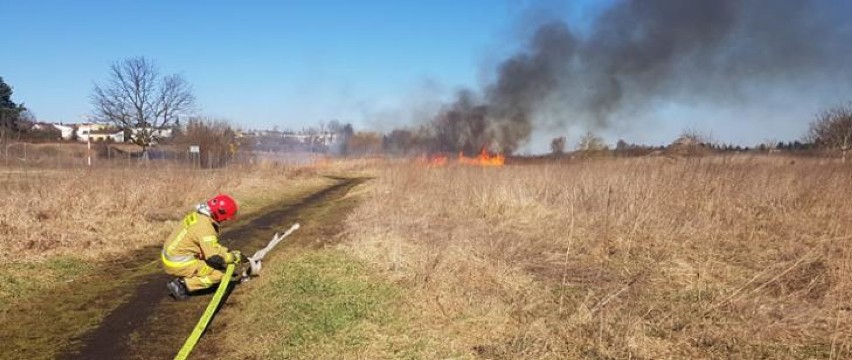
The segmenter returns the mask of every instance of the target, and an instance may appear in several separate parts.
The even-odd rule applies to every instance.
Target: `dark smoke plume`
[[[648,111],[657,101],[732,102],[765,88],[804,86],[820,81],[852,82],[852,1],[754,0],[626,0],[617,2],[602,13],[587,30],[577,32],[561,19],[541,23],[520,52],[499,64],[494,81],[479,92],[464,91],[433,120],[434,150],[475,152],[484,145],[494,151],[513,152],[527,142],[535,126],[560,127],[579,124],[591,130],[611,127],[614,114],[623,111]]]

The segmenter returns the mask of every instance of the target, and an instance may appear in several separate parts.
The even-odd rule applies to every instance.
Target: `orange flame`
[[[493,167],[499,167],[505,165],[505,156],[501,154],[490,155],[484,147],[478,156],[474,157],[466,157],[463,153],[459,153],[456,163],[463,165],[467,165]],[[448,156],[441,154],[437,154],[429,156],[424,154],[417,157],[416,162],[419,166],[432,167],[442,167],[448,165],[450,161]]]
[[[440,166],[444,166],[447,164],[448,160],[447,156],[441,155],[433,155],[429,162],[429,166],[437,167]]]
[[[489,155],[486,149],[484,147],[478,156],[474,158],[465,157],[463,153],[459,152],[458,162],[462,164],[484,166],[490,166],[499,167],[505,165],[505,157],[501,154],[497,154],[493,156]]]
[[[447,165],[448,161],[448,157],[443,155],[437,154],[439,155],[426,156],[428,155],[422,155],[417,158],[416,161],[420,166],[433,167],[441,167]]]
[[[321,167],[319,168],[327,167],[331,164],[331,160],[329,157],[325,156],[317,156],[312,158],[310,166],[315,167]]]

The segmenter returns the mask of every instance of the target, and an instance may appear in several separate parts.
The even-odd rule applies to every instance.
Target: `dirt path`
[[[87,304],[78,304],[68,311],[92,311],[113,309],[102,321],[82,336],[67,343],[61,352],[49,352],[61,359],[130,359],[173,358],[209,301],[209,296],[194,296],[189,301],[176,302],[168,297],[164,285],[169,278],[161,272],[158,263],[149,261],[142,263],[123,264],[123,280],[111,289],[90,289],[102,293],[94,299],[125,296],[118,307],[109,307],[111,302],[105,299],[102,303],[91,301]],[[328,212],[339,212],[345,209],[335,209],[336,204],[355,186],[365,179],[336,179],[337,183],[292,205],[270,208],[257,217],[224,227],[221,237],[224,245],[250,253],[266,244],[273,233],[283,230],[294,222],[300,222],[303,228],[286,241],[293,245],[310,246],[300,234],[307,232],[323,231],[320,219]],[[35,329],[16,341],[51,341],[50,337],[61,334],[60,328],[42,335]],[[159,251],[157,247],[146,249],[137,257],[147,259],[156,258]],[[12,351],[16,358],[51,358],[51,354],[26,354]],[[75,292],[88,291],[86,283],[76,285]],[[54,311],[53,316],[62,316],[61,312]],[[51,322],[50,315],[41,322]],[[42,323],[40,329],[51,329]],[[238,285],[233,294],[240,293]],[[62,340],[55,343],[61,346]],[[215,351],[214,347],[206,351]]]

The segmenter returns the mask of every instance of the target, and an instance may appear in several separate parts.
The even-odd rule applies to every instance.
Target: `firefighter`
[[[198,204],[195,210],[187,215],[178,225],[168,238],[162,249],[161,259],[166,273],[176,277],[166,284],[170,295],[177,300],[182,300],[187,298],[191,292],[208,288],[220,282],[227,264],[238,264],[244,260],[243,255],[237,250],[231,251],[218,243],[218,235],[220,224],[225,221],[232,219],[238,211],[238,206],[233,198],[225,194],[220,194],[204,203]]]

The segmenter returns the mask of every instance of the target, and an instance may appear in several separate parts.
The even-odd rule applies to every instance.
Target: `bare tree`
[[[807,137],[807,141],[812,143],[819,148],[828,149],[838,149],[841,153],[844,164],[846,161],[847,152],[852,149],[852,103],[826,110],[817,116],[816,120],[811,123]]]
[[[160,131],[175,123],[179,114],[190,110],[195,102],[191,87],[180,75],[174,74],[161,77],[154,62],[143,57],[133,57],[114,63],[110,68],[109,80],[103,86],[95,84],[91,99],[96,120],[103,122],[108,122],[125,131],[135,143],[143,148],[143,156],[147,156],[147,149],[156,141]]]
[[[674,143],[682,145],[694,146],[698,146],[702,145],[711,146],[715,142],[713,138],[712,134],[699,131],[695,129],[685,129],[681,134],[675,141]]]
[[[191,146],[199,146],[199,165],[211,168],[216,168],[224,166],[236,157],[240,147],[239,141],[233,128],[226,120],[198,118],[190,118],[181,134],[174,139],[174,143],[182,146],[187,149]]]
[[[600,151],[607,150],[607,146],[603,139],[591,132],[587,132],[580,140],[577,146],[577,149],[583,151]]]
[[[564,136],[559,136],[561,137],[556,137],[551,140],[550,146],[552,154],[556,155],[560,155],[564,153],[565,148],[566,144],[566,137]]]

